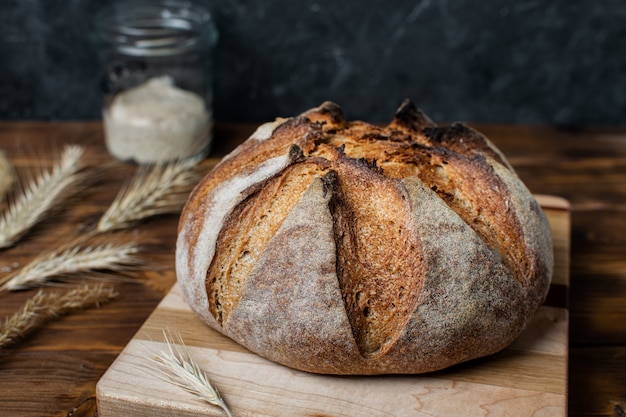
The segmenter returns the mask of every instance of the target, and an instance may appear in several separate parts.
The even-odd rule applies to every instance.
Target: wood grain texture
[[[571,255],[569,303],[570,307],[569,416],[591,416],[617,417],[626,406],[626,267],[624,263],[626,248],[626,130],[603,128],[565,130],[551,127],[529,126],[476,125],[504,151],[531,192],[562,196],[571,203]],[[27,339],[0,352],[0,416],[95,416],[95,384],[116,357],[131,339],[173,284],[173,235],[177,219],[171,216],[150,221],[133,230],[147,240],[145,255],[154,262],[154,270],[140,274],[146,284],[118,284],[120,298],[102,308],[63,318],[39,330]],[[30,170],[39,165],[50,166],[64,143],[82,144],[87,148],[86,159],[91,167],[105,170],[108,176],[69,208],[36,228],[23,243],[9,251],[0,252],[0,276],[22,265],[41,252],[67,239],[68,234],[96,220],[110,202],[121,183],[135,168],[111,160],[104,147],[101,123],[95,122],[0,122],[0,147],[20,170]],[[205,163],[208,168],[255,130],[256,124],[218,124],[215,134],[214,152]],[[0,295],[0,317],[12,314],[33,293],[32,291]]]
[[[178,216],[172,215],[150,220],[128,232],[130,237],[137,240],[141,246],[139,257],[146,261],[149,271],[139,273],[135,282],[116,282],[115,287],[119,294],[116,300],[98,309],[90,309],[52,321],[21,342],[0,351],[0,416],[63,416],[72,413],[95,411],[95,384],[176,280],[173,271],[173,250]],[[81,144],[86,149],[84,161],[95,182],[55,215],[37,226],[17,246],[0,252],[0,277],[21,267],[43,252],[58,247],[87,226],[94,224],[112,201],[120,187],[134,172],[136,167],[113,160],[106,152],[102,139],[100,123],[62,124],[32,123],[0,124],[0,145],[20,174],[26,176],[52,166],[65,143]],[[36,290],[0,294],[0,318],[14,313]],[[219,158],[206,159],[204,169],[208,170]],[[91,402],[94,407],[85,408]]]

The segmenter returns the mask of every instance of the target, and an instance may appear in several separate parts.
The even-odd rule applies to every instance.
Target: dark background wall
[[[626,118],[626,3],[622,0],[519,0],[515,1],[425,0],[347,0],[271,1],[203,0],[212,9],[221,35],[215,54],[215,116],[222,121],[266,121],[278,116],[291,116],[329,99],[343,105],[348,117],[380,122],[389,120],[402,98],[409,97],[436,120],[449,121],[564,124],[569,125],[594,124],[624,125]],[[0,119],[96,119],[100,117],[101,73],[97,55],[89,41],[92,17],[102,2],[94,0],[0,0]]]

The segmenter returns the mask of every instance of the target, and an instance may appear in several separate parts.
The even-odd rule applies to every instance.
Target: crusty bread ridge
[[[340,107],[329,101],[296,117],[280,119],[260,126],[250,138],[222,160],[194,189],[181,215],[176,252],[177,279],[190,306],[210,326],[262,356],[293,368],[317,373],[350,374],[425,373],[501,351],[521,333],[546,297],[553,269],[552,243],[549,225],[542,210],[501,153],[486,137],[464,125],[437,126],[407,99],[387,126],[377,126],[358,121],[347,122]]]

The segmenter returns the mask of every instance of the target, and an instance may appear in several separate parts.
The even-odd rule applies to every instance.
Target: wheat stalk
[[[152,359],[158,364],[159,369],[166,375],[169,381],[210,404],[219,407],[225,412],[227,416],[232,417],[233,415],[218,391],[212,384],[206,372],[200,368],[186,350],[184,343],[180,335],[178,335],[176,344],[169,332],[163,332],[167,347],[167,351],[162,351]]]
[[[5,248],[13,245],[34,225],[42,219],[51,209],[56,201],[74,185],[80,177],[79,172],[81,167],[80,160],[84,151],[82,147],[74,145],[69,145],[64,148],[60,161],[49,171],[44,172],[28,184],[9,206],[0,219],[0,248]]]
[[[101,218],[97,226],[98,232],[103,233],[127,228],[149,217],[157,215],[175,213],[180,211],[187,199],[188,194],[199,178],[192,168],[200,161],[199,157],[179,161],[157,165],[147,168],[140,168],[130,182],[122,188],[111,205]]]
[[[15,180],[15,175],[14,170],[12,166],[6,157],[4,152],[0,151],[0,200],[10,190]]]
[[[68,291],[64,293],[39,291],[25,303],[19,311],[5,319],[0,325],[0,349],[15,342],[46,322],[75,310],[87,308],[94,306],[98,307],[118,296],[113,288],[102,284],[90,285],[85,284],[77,288]]]
[[[117,271],[139,263],[131,255],[137,252],[138,248],[133,244],[117,246],[110,244],[84,247],[82,243],[91,237],[126,228],[150,216],[180,211],[186,200],[188,193],[197,180],[197,176],[192,169],[201,159],[197,157],[173,163],[160,165],[140,171],[126,187],[122,189],[110,207],[101,218],[96,228],[79,239],[69,243],[64,249],[49,252],[36,258],[20,270],[0,279],[0,292],[24,289],[44,284],[51,278],[82,272],[105,269]]]
[[[30,263],[13,274],[8,275],[0,280],[0,292],[26,289],[42,285],[52,278],[57,277],[100,270],[120,271],[138,264],[138,260],[132,255],[138,252],[138,247],[132,243],[116,245],[110,243],[93,246],[84,247],[79,244],[71,245],[60,251],[53,251],[36,258]]]

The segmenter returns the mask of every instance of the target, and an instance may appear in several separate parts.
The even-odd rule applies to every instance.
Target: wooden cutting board
[[[514,416],[553,417],[566,415],[567,395],[568,309],[570,213],[568,203],[562,199],[550,196],[536,196],[549,218],[553,231],[555,258],[555,271],[549,297],[529,327],[513,344],[500,353],[432,374],[361,377],[316,375],[298,371],[270,362],[249,351],[201,323],[183,300],[179,287],[175,285],[101,379],[97,385],[98,417],[173,416],[225,416],[219,408],[204,403],[179,387],[159,378],[155,372],[152,358],[166,347],[163,335],[165,329],[180,334],[188,352],[201,367],[207,371],[235,416],[306,416],[311,417],[334,416],[359,417],[376,416]]]

